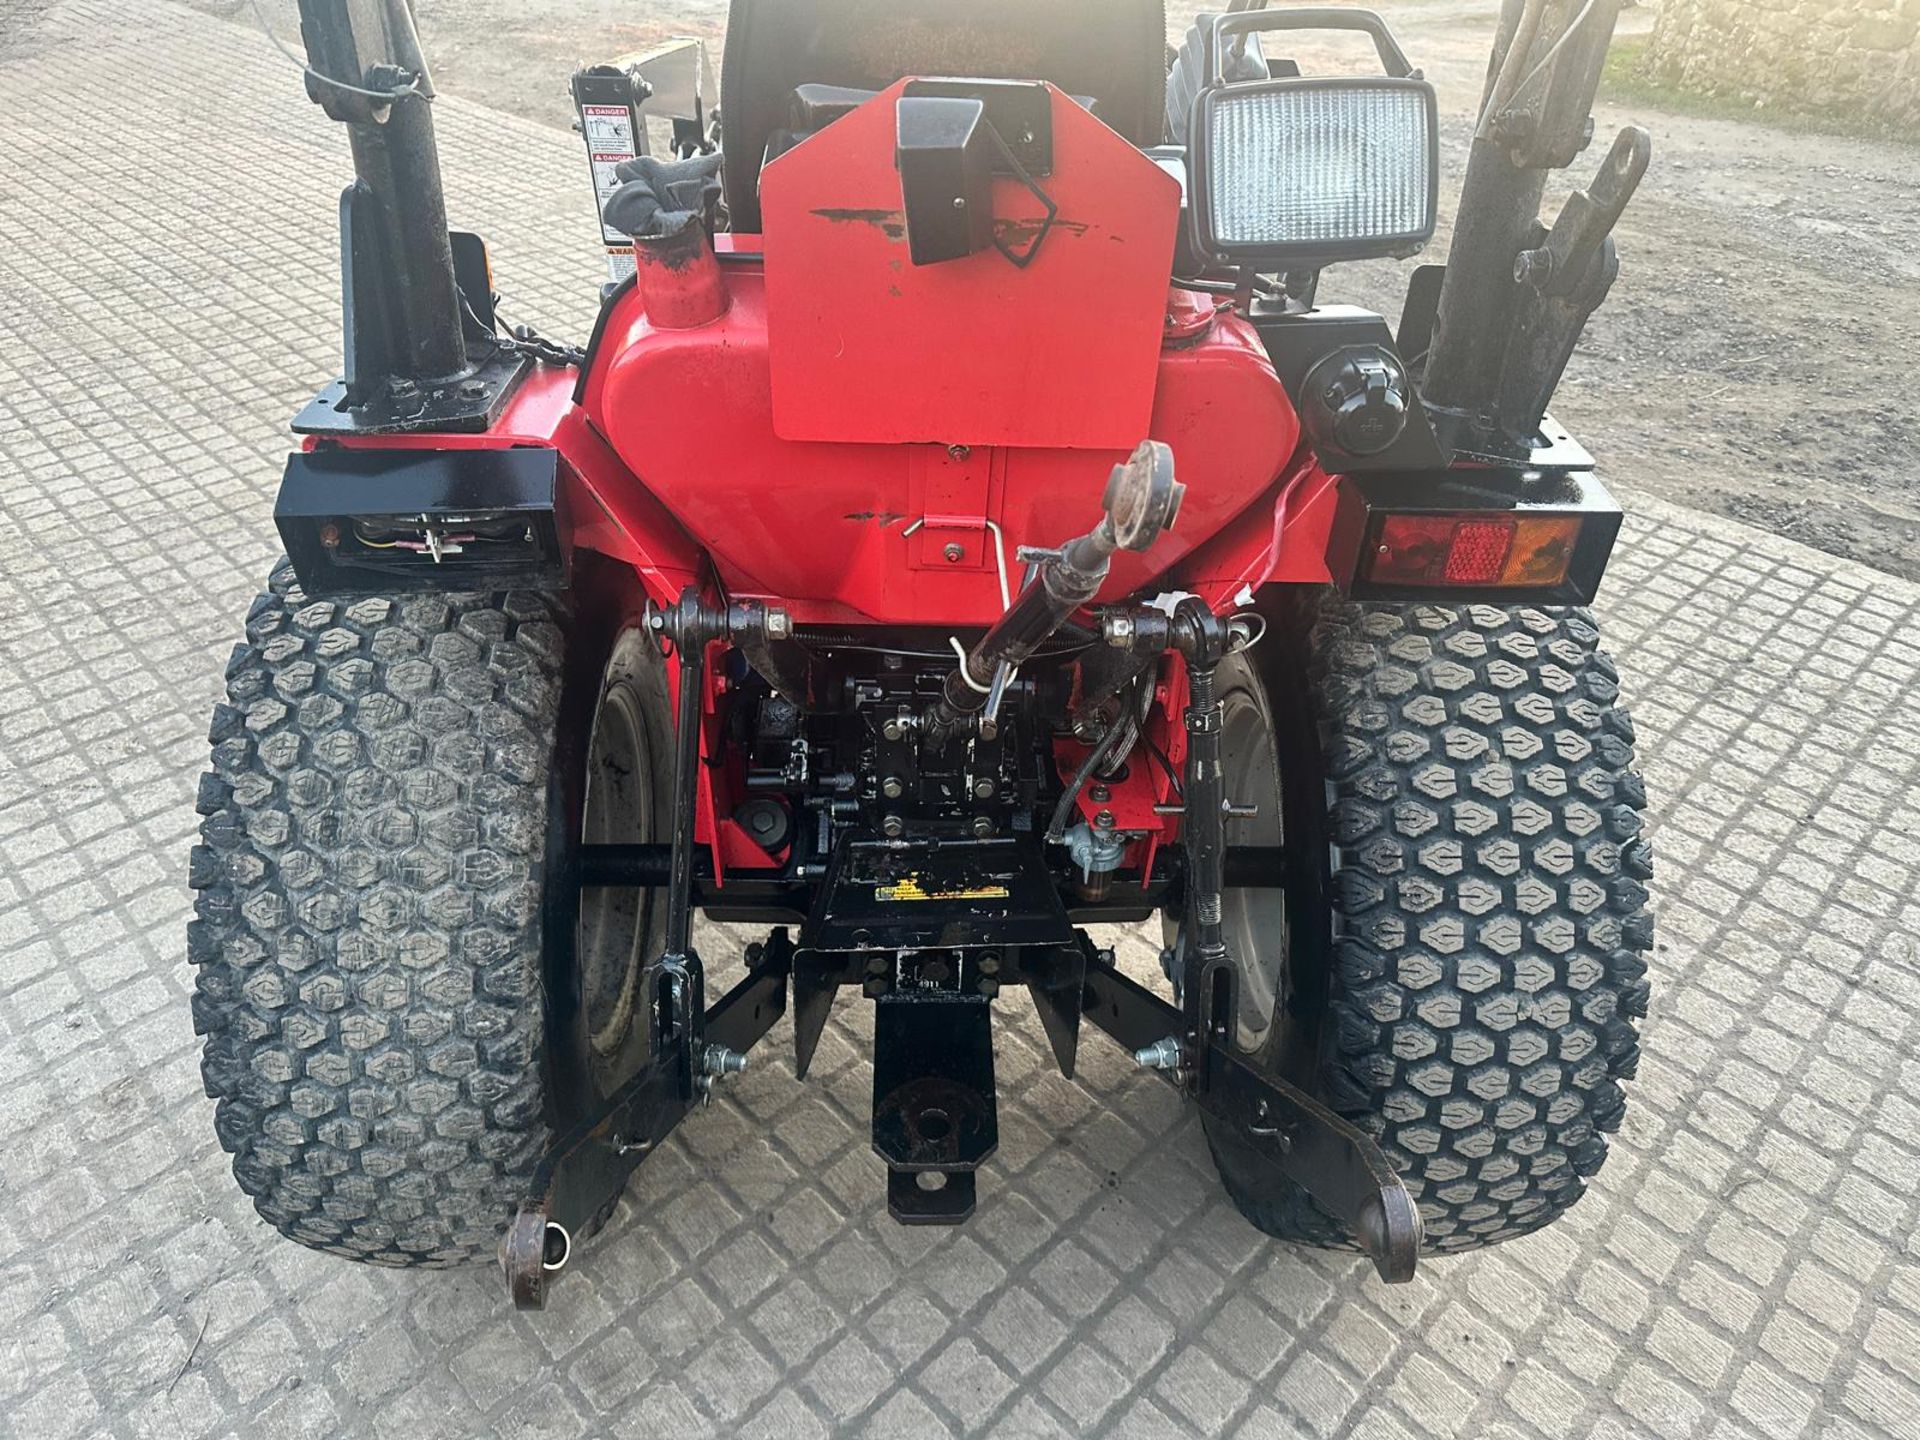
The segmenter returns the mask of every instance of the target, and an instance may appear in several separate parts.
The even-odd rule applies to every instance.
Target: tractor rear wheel
[[[548,1140],[637,1067],[647,1039],[634,998],[643,960],[657,952],[661,917],[647,892],[573,891],[566,870],[578,839],[650,841],[670,812],[670,722],[664,666],[615,590],[588,586],[577,616],[542,594],[424,594],[309,600],[283,562],[250,612],[211,731],[213,769],[200,786],[201,840],[189,862],[197,902],[188,951],[198,970],[194,1014],[218,1136],[260,1214],[288,1237],[314,1248],[386,1265],[441,1266],[491,1257]]]
[[[1242,1048],[1374,1134],[1402,1175],[1423,1215],[1430,1253],[1473,1249],[1534,1231],[1573,1205],[1602,1163],[1639,1055],[1634,1020],[1646,1012],[1650,850],[1640,831],[1644,792],[1633,767],[1633,731],[1591,616],[1586,611],[1352,603],[1322,591],[1273,597],[1270,638],[1221,673],[1230,797],[1280,815],[1289,864],[1282,906],[1276,891],[1228,891],[1224,916],[1243,969]],[[1233,1131],[1208,1123],[1207,1136],[1226,1190],[1255,1226],[1276,1237],[1346,1249],[1344,1230]],[[1228,843],[1271,844],[1273,836],[1230,833]]]

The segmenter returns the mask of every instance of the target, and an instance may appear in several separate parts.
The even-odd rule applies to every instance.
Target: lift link
[[[1232,1126],[1346,1226],[1386,1282],[1403,1282],[1413,1276],[1424,1229],[1410,1193],[1384,1153],[1370,1137],[1285,1080],[1255,1068],[1234,1048],[1237,977],[1223,927],[1227,804],[1221,757],[1222,710],[1217,690],[1217,666],[1252,633],[1242,620],[1221,620],[1200,598],[1188,596],[1170,614],[1154,608],[1118,607],[1101,612],[1101,632],[1110,647],[1137,655],[1176,651],[1187,664],[1189,697],[1184,719],[1188,742],[1181,835],[1185,861],[1184,972],[1180,977],[1178,1011],[1109,966],[1088,967],[1084,1012],[1147,1067],[1165,1073],[1212,1115]]]
[[[792,955],[785,931],[776,931],[743,982],[709,1012],[704,1000],[704,969],[691,937],[702,703],[709,645],[748,636],[763,647],[792,633],[786,612],[749,602],[714,606],[689,586],[671,608],[648,607],[642,623],[677,659],[672,835],[667,880],[667,912],[663,953],[644,969],[651,1000],[651,1058],[609,1098],[554,1141],[534,1174],[530,1200],[520,1208],[503,1239],[502,1259],[511,1295],[518,1309],[541,1309],[550,1277],[568,1263],[575,1233],[612,1205],[632,1171],[693,1107],[709,1098],[715,1079],[744,1067],[746,1052],[784,1010]]]

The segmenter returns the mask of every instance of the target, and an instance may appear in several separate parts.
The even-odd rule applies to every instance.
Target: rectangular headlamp
[[[1339,260],[1410,255],[1432,238],[1437,200],[1437,107],[1432,86],[1422,79],[1385,76],[1294,79],[1219,86],[1200,93],[1189,133],[1195,193],[1190,202],[1199,250],[1220,261],[1312,266]]]

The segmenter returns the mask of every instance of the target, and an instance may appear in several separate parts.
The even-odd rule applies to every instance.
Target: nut
[[[882,821],[881,828],[883,835],[887,838],[898,838],[903,834],[906,827],[903,818],[897,815],[886,815]]]
[[[791,638],[793,631],[791,616],[786,609],[778,607],[770,607],[766,610],[764,623],[766,636],[771,640],[785,640]]]
[[[965,556],[964,548],[958,542],[950,542],[945,545],[942,553],[948,563],[959,563]]]
[[[983,777],[975,782],[972,788],[974,798],[984,800],[992,798],[996,790],[995,782],[990,778]]]
[[[881,794],[888,799],[897,799],[903,794],[904,786],[900,778],[896,776],[886,776],[881,783]]]
[[[992,837],[995,832],[995,824],[992,818],[987,816],[979,816],[972,821],[971,834],[976,838],[984,839]]]

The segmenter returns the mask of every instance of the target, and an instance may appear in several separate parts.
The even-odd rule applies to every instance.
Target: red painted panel
[[[655,331],[630,293],[611,316],[586,396],[586,411],[642,485],[710,550],[731,593],[788,603],[801,623],[989,624],[1002,609],[987,518],[1003,528],[1010,567],[1018,544],[1054,545],[1083,532],[1096,519],[1108,471],[1129,449],[976,448],[955,454],[944,446],[785,441],[774,430],[764,284],[751,259],[724,263],[733,302],[723,319],[694,331]],[[1272,490],[1298,446],[1299,423],[1252,327],[1227,312],[1201,338],[1156,352],[1156,390],[1147,433],[1170,444],[1188,493],[1177,527],[1144,556],[1118,555],[1105,596],[1119,597],[1164,574],[1253,507],[1264,507],[1250,521],[1262,554],[1272,536]],[[963,547],[959,562],[943,559],[949,538]],[[1151,308],[1158,327],[1166,310],[1164,291]],[[917,534],[906,533],[921,516],[933,517]],[[986,514],[962,513],[983,500]]]
[[[1025,270],[991,249],[952,261],[916,267],[909,259],[895,149],[896,105],[904,80],[767,165],[761,180],[774,429],[787,440],[1130,449],[1142,438],[1150,415],[1180,200],[1180,183],[1079,105],[1052,91],[1054,168],[1038,182],[1058,207],[1058,218]],[[1015,249],[1025,249],[1045,211],[1019,182],[1004,176],[994,186],[995,221]]]

